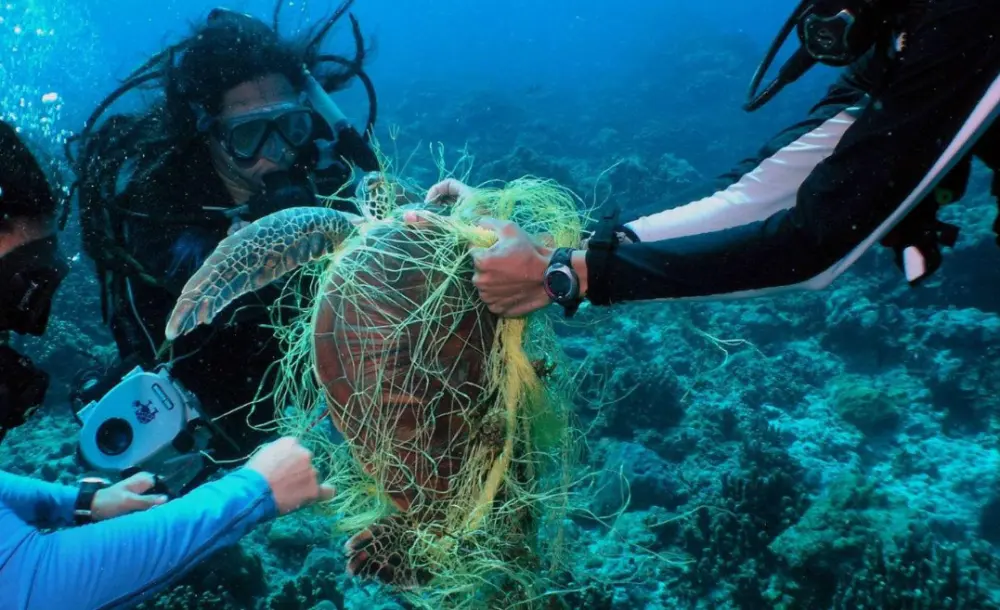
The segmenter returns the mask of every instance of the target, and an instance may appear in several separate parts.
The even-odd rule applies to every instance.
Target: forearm
[[[625,224],[643,243],[713,232],[740,226],[763,220],[780,211],[789,209],[795,205],[798,191],[811,172],[832,153],[843,135],[853,122],[860,109],[850,108],[819,124],[813,129],[801,134],[798,138],[759,161],[754,168],[726,187],[694,202],[638,218]]]
[[[203,485],[184,497],[155,508],[86,526],[43,535],[36,532],[25,537],[0,573],[5,584],[0,593],[0,607],[36,610],[66,608],[108,608],[131,607],[162,589],[218,549],[236,542],[257,525],[274,517],[277,511],[268,483],[258,473],[244,468],[217,481]]]
[[[40,528],[53,528],[72,525],[74,505],[78,492],[77,488],[0,471],[0,503],[9,507],[25,522]]]
[[[822,238],[802,229],[790,213],[782,213],[783,220],[773,219],[777,228],[761,222],[714,234],[697,235],[670,240],[633,244],[622,244],[612,253],[590,250],[585,257],[588,279],[587,299],[595,305],[607,305],[618,302],[707,297],[746,296],[803,282],[817,275],[834,263],[841,252],[850,248],[850,242],[831,244],[826,249],[819,246]],[[862,239],[867,234],[844,234],[844,237]]]
[[[864,105],[865,93],[853,82],[870,67],[868,63],[863,63],[842,77],[811,110],[807,118],[783,129],[771,138],[750,158],[745,159],[705,187],[706,195],[690,203],[632,219],[623,225],[644,242],[663,240],[732,228],[764,219],[779,211],[795,206],[798,189],[816,166],[831,154]]]

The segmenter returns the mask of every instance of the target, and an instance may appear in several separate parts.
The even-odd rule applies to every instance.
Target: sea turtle
[[[399,510],[349,540],[350,570],[404,587],[423,584],[431,574],[409,558],[418,526],[441,522],[459,487],[467,494],[470,487],[456,476],[473,453],[482,461],[492,463],[504,446],[504,420],[492,409],[486,361],[496,336],[497,320],[475,298],[466,246],[455,240],[442,239],[445,228],[394,221],[370,221],[362,235],[356,227],[365,221],[324,207],[296,207],[273,213],[225,238],[184,287],[165,329],[169,341],[208,322],[236,298],[264,287],[308,262],[326,257],[327,271],[312,310],[312,371],[325,392],[330,418],[351,448],[354,457]],[[353,238],[346,247],[338,248],[347,238]]]

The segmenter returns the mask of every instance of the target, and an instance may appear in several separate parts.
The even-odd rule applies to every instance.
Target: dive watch
[[[543,286],[550,299],[564,308],[566,317],[574,315],[582,300],[580,296],[580,284],[578,276],[572,267],[571,260],[573,248],[557,248],[551,258],[543,277]]]

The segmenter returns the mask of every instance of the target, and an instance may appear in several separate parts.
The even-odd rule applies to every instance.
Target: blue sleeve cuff
[[[264,497],[253,514],[254,519],[258,524],[278,517],[278,508],[269,484],[263,475],[252,469],[243,467],[227,475],[223,480],[230,480],[238,486],[245,485],[252,494]]]
[[[74,515],[74,510],[79,491],[79,487],[56,484],[47,484],[52,486],[51,492],[55,501],[57,521],[57,526],[67,526],[75,524]]]

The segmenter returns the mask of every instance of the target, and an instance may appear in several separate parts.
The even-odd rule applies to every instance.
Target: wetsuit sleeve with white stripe
[[[820,276],[868,239],[901,205],[943,153],[992,84],[1000,68],[1000,44],[994,34],[1000,25],[1000,4],[961,0],[933,3],[906,40],[906,46],[890,68],[890,76],[824,158],[818,161],[794,192],[794,202],[782,203],[777,195],[770,208],[739,208],[739,194],[728,201],[703,203],[702,214],[671,234],[664,219],[645,227],[635,222],[640,239],[644,231],[656,241],[622,245],[611,254],[596,250],[587,251],[588,299],[597,305],[621,301],[758,294],[804,282]],[[792,147],[808,130],[786,134]],[[824,118],[816,127],[833,129],[833,124]],[[799,142],[800,147],[817,146],[816,142]],[[761,185],[746,185],[763,193]],[[772,179],[764,171],[759,179]],[[732,213],[739,220],[725,220]],[[781,171],[769,174],[780,179]]]
[[[765,219],[775,213],[795,206],[798,189],[818,164],[831,154],[845,132],[854,121],[864,96],[863,91],[838,85],[813,109],[808,118],[782,131],[762,148],[756,157],[743,161],[716,181],[719,191],[687,204],[637,218],[623,224],[636,239],[648,242],[700,234],[734,227]]]

